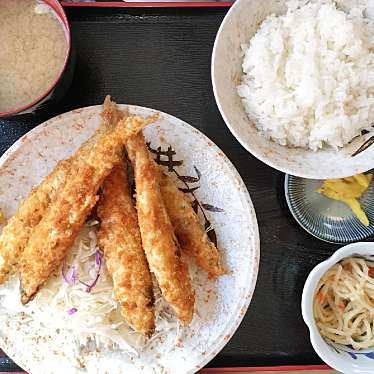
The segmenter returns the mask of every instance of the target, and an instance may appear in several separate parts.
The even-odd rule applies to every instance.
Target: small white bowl
[[[313,309],[314,294],[319,281],[326,272],[335,264],[345,258],[357,255],[374,258],[374,243],[366,242],[360,242],[347,245],[336,251],[330,258],[316,266],[309,275],[304,286],[302,297],[302,315],[305,322],[309,329],[311,343],[314,349],[321,359],[333,368],[343,373],[356,374],[370,374],[374,373],[374,347],[366,350],[354,350],[346,346],[333,343],[324,339],[320,334],[314,318]]]
[[[249,43],[250,38],[255,34],[263,20],[272,13],[281,14],[286,11],[286,0],[237,0],[222,22],[215,41],[212,57],[212,81],[214,93],[218,107],[226,124],[238,141],[253,155],[270,166],[283,172],[300,177],[315,179],[341,178],[361,173],[373,168],[374,150],[374,145],[353,158],[351,156],[371,134],[361,136],[337,151],[329,147],[315,152],[306,149],[285,147],[263,137],[249,120],[237,92],[237,86],[241,80],[243,53],[241,46]],[[360,5],[366,5],[368,16],[373,17],[373,0],[360,0]],[[357,4],[357,0],[338,0],[337,3],[352,4]]]

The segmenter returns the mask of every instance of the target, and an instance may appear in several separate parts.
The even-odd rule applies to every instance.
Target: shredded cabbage
[[[70,253],[61,267],[49,280],[33,300],[25,307],[19,302],[18,281],[10,289],[0,289],[0,297],[5,296],[8,300],[2,300],[1,304],[14,311],[26,313],[46,327],[72,330],[76,339],[77,346],[84,347],[90,342],[95,342],[96,346],[117,347],[132,356],[139,357],[142,353],[153,350],[152,343],[159,344],[156,340],[161,334],[165,336],[163,344],[165,354],[173,348],[181,337],[182,331],[179,323],[162,297],[159,288],[155,285],[156,331],[149,340],[135,332],[127,325],[113,296],[112,281],[108,273],[103,259],[98,251],[97,241],[95,232],[98,222],[94,221],[86,224],[80,232]]]

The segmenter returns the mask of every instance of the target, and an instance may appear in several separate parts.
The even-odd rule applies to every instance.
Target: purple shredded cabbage
[[[102,264],[102,255],[100,251],[98,250],[96,250],[95,255],[95,262],[98,268],[97,270],[97,274],[93,282],[90,284],[84,283],[86,282],[78,281],[82,284],[86,286],[86,292],[90,293],[91,291],[96,285],[99,279],[100,275],[101,268]]]
[[[72,315],[78,311],[78,309],[76,308],[72,308],[68,310],[68,314],[71,315]]]
[[[77,269],[76,265],[72,265],[67,271],[67,265],[66,260],[65,258],[63,263],[62,270],[62,275],[66,283],[70,284],[68,285],[73,285],[76,283],[77,279]]]
[[[72,269],[72,273],[71,278],[73,282],[74,285],[77,282],[78,278],[77,274],[78,268],[77,270],[77,265],[73,265]]]
[[[97,249],[95,253],[95,259],[96,265],[100,266],[102,261],[102,256],[101,252]]]

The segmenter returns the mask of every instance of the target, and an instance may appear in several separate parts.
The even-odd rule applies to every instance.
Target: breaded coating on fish
[[[32,230],[40,221],[50,202],[51,196],[56,185],[60,185],[61,181],[64,181],[70,165],[70,162],[66,160],[59,162],[54,170],[38,187],[33,189],[26,200],[23,201],[14,216],[8,222],[4,228],[0,237],[0,284],[4,283],[14,271],[14,267],[18,261],[21,254],[28,240]]]
[[[181,256],[181,252],[162,198],[159,183],[159,173],[155,164],[151,158],[145,144],[143,135],[140,133],[127,142],[128,154],[133,166],[135,178],[138,218],[142,241],[150,269],[154,274],[157,280],[164,298],[173,308],[177,317],[185,324],[190,323],[193,317],[194,305],[194,293],[191,284],[187,266]]]
[[[81,227],[97,200],[97,192],[103,181],[115,165],[121,161],[121,155],[122,147],[129,137],[134,135],[149,123],[153,122],[156,117],[145,119],[140,117],[132,116],[120,122],[112,132],[102,135],[92,149],[87,160],[81,160],[73,164],[64,185],[60,187],[56,194],[56,199],[52,201],[40,222],[33,230],[21,257],[19,269],[21,284],[21,301],[25,304],[33,298],[39,289],[54,271],[58,268],[74,241]]]
[[[201,224],[197,215],[193,209],[191,203],[186,194],[179,190],[172,178],[163,172],[160,166],[160,184],[162,196],[167,209],[168,214],[181,247],[186,253],[194,258],[198,266],[205,270],[212,279],[225,274],[225,271],[221,264],[220,253],[214,244],[210,241],[206,232]]]
[[[142,245],[137,216],[128,184],[127,171],[121,163],[114,168],[109,176],[105,179],[97,210],[98,216],[101,222],[97,236],[99,245],[104,254],[108,271],[113,280],[114,295],[121,307],[121,313],[131,327],[136,331],[147,336],[153,333],[155,326],[155,313],[154,308],[153,285],[148,265]]]
[[[115,103],[111,102],[110,98],[108,95],[104,102],[101,125],[94,135],[79,148],[77,152],[68,159],[59,162],[53,170],[38,186],[34,188],[26,199],[21,204],[17,211],[4,228],[0,237],[0,284],[4,283],[13,272],[15,267],[30,236],[33,228],[40,222],[50,203],[59,187],[64,184],[69,171],[72,164],[78,160],[86,158],[95,142],[101,134],[114,127],[118,120],[122,114],[117,109]]]

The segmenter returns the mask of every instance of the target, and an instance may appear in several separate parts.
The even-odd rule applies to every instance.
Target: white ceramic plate
[[[264,137],[249,120],[237,92],[237,86],[241,81],[243,56],[242,45],[247,44],[265,18],[271,14],[283,14],[286,10],[286,0],[237,0],[225,17],[218,32],[215,42],[212,57],[212,79],[214,94],[218,107],[225,122],[232,133],[245,149],[262,161],[272,167],[283,172],[296,176],[313,179],[324,179],[345,177],[368,171],[373,168],[374,146],[354,157],[350,157],[373,133],[355,138],[352,142],[337,151],[328,147],[315,152],[307,149],[286,147]],[[367,16],[374,19],[373,0],[337,0],[338,6],[347,7],[361,5],[366,11]]]
[[[204,273],[197,270],[193,277],[193,285],[197,295],[195,315],[191,325],[183,331],[183,339],[169,352],[163,352],[162,333],[153,353],[143,360],[142,354],[136,359],[130,360],[126,353],[117,350],[103,349],[99,351],[86,349],[80,354],[84,369],[78,370],[70,356],[74,346],[74,332],[67,329],[58,333],[42,326],[37,320],[10,311],[0,298],[0,346],[15,362],[31,373],[117,373],[193,373],[210,361],[223,347],[235,332],[247,310],[255,287],[259,263],[259,236],[255,212],[247,190],[240,176],[222,151],[200,132],[177,118],[161,113],[160,121],[145,130],[145,136],[153,148],[161,146],[165,151],[170,144],[176,152],[174,160],[183,160],[183,165],[175,167],[181,175],[196,176],[195,166],[201,173],[200,181],[190,186],[201,186],[195,192],[199,202],[207,204],[205,212],[216,231],[219,247],[222,252],[229,274],[216,281],[208,280]],[[14,213],[20,201],[54,166],[58,160],[66,158],[86,139],[92,134],[99,124],[101,105],[67,112],[42,124],[17,141],[0,159],[0,207],[8,218]],[[129,112],[147,116],[154,110],[129,105]]]

